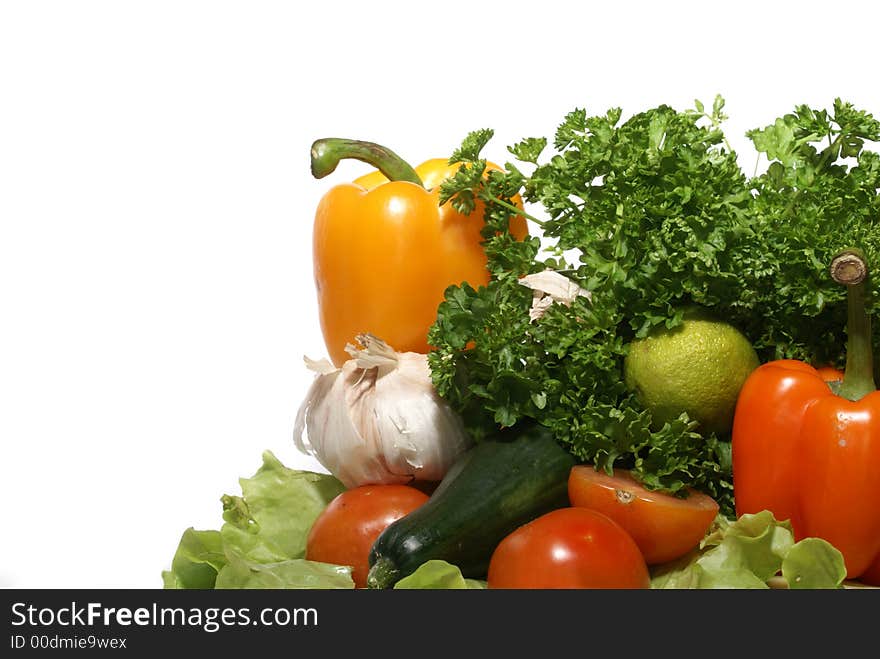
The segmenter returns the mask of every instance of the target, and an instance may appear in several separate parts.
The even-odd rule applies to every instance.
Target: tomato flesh
[[[647,566],[634,540],[615,522],[601,513],[584,508],[562,508],[546,514],[518,528],[499,543],[491,557],[487,580],[489,589],[641,589],[650,587],[650,578]]]
[[[569,475],[568,492],[571,505],[596,510],[610,517],[632,536],[649,565],[667,562],[683,556],[697,546],[708,530],[719,511],[718,503],[707,495],[691,490],[686,498],[650,490],[643,486],[627,470],[615,469],[612,476],[589,465],[576,465]]]
[[[369,568],[369,552],[376,539],[387,526],[419,507],[430,497],[412,486],[388,484],[384,485],[366,485],[350,489],[336,496],[315,521],[308,535],[305,558],[309,560],[352,567],[352,577],[357,588],[366,588],[366,579]]]

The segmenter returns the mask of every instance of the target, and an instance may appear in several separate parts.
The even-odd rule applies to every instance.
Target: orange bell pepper
[[[376,166],[378,170],[350,182],[336,185],[323,196],[316,211],[313,233],[313,259],[321,328],[331,360],[338,367],[349,358],[344,347],[362,333],[375,334],[398,351],[428,352],[427,336],[446,288],[466,282],[475,288],[488,283],[487,258],[482,246],[483,206],[479,200],[471,215],[460,214],[449,204],[439,204],[440,183],[455,174],[459,167],[441,159],[431,159],[414,169],[388,149],[369,142],[330,138],[316,141],[311,148],[312,174],[318,179],[330,174],[342,158],[355,158]],[[509,232],[520,241],[527,235],[526,220],[516,213],[509,220]]]
[[[848,288],[847,362],[842,380],[836,382],[808,364],[793,360],[779,360],[766,363],[754,371],[742,386],[736,406],[732,436],[734,494],[737,514],[756,513],[768,508],[779,520],[790,519],[796,538],[822,537],[843,553],[849,578],[856,578],[880,563],[880,393],[874,385],[870,317],[865,309],[865,284],[867,269],[862,255],[854,250],[843,253],[832,263],[832,276]]]

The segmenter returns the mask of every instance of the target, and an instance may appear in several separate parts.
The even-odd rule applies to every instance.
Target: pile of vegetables
[[[166,587],[625,588],[840,587],[844,580],[880,585],[880,397],[872,348],[880,344],[880,330],[870,322],[880,302],[880,283],[869,275],[880,263],[880,158],[868,145],[880,139],[880,122],[838,99],[830,111],[802,107],[748,134],[766,168],[747,177],[723,136],[724,102],[680,112],[663,105],[624,119],[620,108],[593,117],[580,108],[568,114],[551,139],[530,137],[508,148],[515,160],[502,168],[480,157],[493,131],[473,131],[447,161],[433,160],[413,169],[391,151],[374,143],[329,139],[314,143],[311,169],[317,178],[331,173],[341,158],[364,159],[378,171],[328,191],[315,214],[314,259],[322,328],[332,362],[306,361],[317,376],[297,415],[295,443],[320,461],[329,475],[289,470],[268,453],[254,478],[242,480],[243,497],[223,497],[225,523],[219,531],[186,530],[165,580]],[[683,328],[695,312],[735,331],[763,365],[747,364],[732,421],[706,425],[686,410],[661,416],[623,374],[631,346]],[[526,219],[540,227],[541,237],[527,235]]]

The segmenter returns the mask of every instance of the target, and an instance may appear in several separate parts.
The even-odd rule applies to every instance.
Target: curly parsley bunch
[[[484,176],[486,163],[478,155],[493,134],[489,129],[470,134],[451,159],[468,165],[444,185],[442,198],[467,211],[478,197],[486,203],[484,238],[492,280],[486,288],[450,287],[429,338],[436,350],[429,355],[435,387],[462,415],[470,432],[478,437],[531,418],[547,426],[580,459],[603,468],[632,468],[648,485],[678,493],[691,486],[710,494],[728,511],[733,510],[729,437],[703,436],[686,413],[658,429],[623,382],[622,364],[629,342],[659,325],[678,326],[688,305],[701,305],[744,331],[764,359],[787,356],[832,363],[840,360],[845,342],[845,300],[826,273],[831,254],[841,247],[858,246],[872,259],[880,255],[878,156],[863,146],[878,137],[878,123],[838,100],[831,115],[803,107],[766,128],[749,133],[759,151],[773,161],[765,173],[751,180],[741,170],[721,131],[724,103],[719,96],[709,111],[701,104],[683,113],[663,105],[623,120],[620,108],[595,117],[580,109],[570,112],[555,132],[552,156],[543,157],[548,141],[532,137],[508,148],[520,164]],[[548,268],[564,272],[592,295],[549,307],[540,320],[529,319],[532,292],[518,282],[521,276]],[[536,236],[518,243],[505,231],[516,193],[546,211],[547,220],[539,221],[547,251]],[[563,254],[578,254],[576,263],[566,263]],[[820,139],[829,141],[823,150],[814,146]]]

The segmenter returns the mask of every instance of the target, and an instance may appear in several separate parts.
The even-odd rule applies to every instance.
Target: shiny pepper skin
[[[864,572],[869,579],[880,579],[880,391],[872,391],[855,402],[835,395],[820,373],[808,364],[793,360],[777,360],[761,365],[746,381],[740,393],[734,419],[732,442],[734,489],[737,515],[769,509],[779,520],[790,519],[797,539],[811,536],[824,538],[843,553],[849,578],[859,578]]]
[[[344,347],[362,333],[370,333],[382,339],[397,351],[426,353],[429,349],[427,335],[447,287],[465,282],[475,287],[488,283],[487,258],[482,247],[483,205],[480,201],[470,215],[459,214],[450,204],[439,204],[439,184],[455,173],[460,165],[449,165],[445,159],[432,159],[415,168],[425,187],[406,181],[390,181],[377,171],[331,188],[320,201],[315,217],[313,236],[314,277],[318,294],[320,323],[327,348],[334,365],[341,366],[349,357]],[[519,240],[527,235],[526,222],[520,215],[512,215],[509,230]]]

